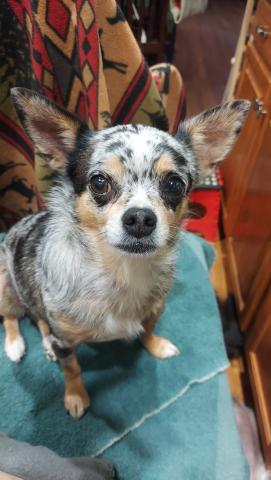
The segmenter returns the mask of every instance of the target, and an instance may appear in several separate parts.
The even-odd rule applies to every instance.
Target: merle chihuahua
[[[24,218],[9,231],[0,249],[0,312],[6,332],[5,351],[12,361],[19,362],[25,351],[24,341],[19,330],[18,318],[27,312],[37,324],[43,337],[43,345],[49,354],[58,359],[63,369],[65,381],[64,406],[74,418],[80,418],[91,403],[83,383],[75,349],[80,342],[96,342],[139,337],[146,349],[157,358],[167,358],[178,354],[178,349],[169,341],[154,334],[153,329],[163,309],[165,298],[171,286],[176,256],[176,246],[180,222],[184,213],[190,188],[200,175],[207,175],[216,163],[221,161],[231,150],[249,109],[249,101],[234,101],[214,108],[180,124],[177,134],[174,136],[151,127],[139,125],[120,125],[101,131],[93,132],[80,120],[37,93],[23,88],[13,88],[12,97],[22,124],[36,147],[51,167],[59,172],[58,182],[51,190],[47,210]]]

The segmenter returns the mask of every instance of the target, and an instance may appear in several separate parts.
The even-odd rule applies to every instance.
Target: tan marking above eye
[[[162,176],[166,173],[170,171],[175,171],[175,167],[174,163],[170,157],[168,155],[164,154],[155,162],[155,164],[153,170],[158,176]]]
[[[125,169],[123,164],[119,157],[116,155],[111,155],[105,159],[104,164],[106,172],[110,174],[113,178],[122,178],[125,172]]]

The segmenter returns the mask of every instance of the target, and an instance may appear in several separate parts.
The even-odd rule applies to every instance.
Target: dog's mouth
[[[156,249],[157,248],[153,243],[149,242],[148,243],[143,241],[138,240],[133,242],[125,243],[121,243],[117,245],[117,249],[121,250],[127,254],[136,255],[149,255],[153,253]]]

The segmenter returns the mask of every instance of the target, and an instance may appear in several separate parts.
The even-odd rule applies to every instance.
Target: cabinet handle
[[[267,111],[265,110],[263,101],[262,101],[256,97],[252,100],[252,108],[254,109],[257,118],[263,116],[267,114]]]
[[[263,38],[264,39],[266,39],[269,35],[268,27],[263,25],[257,25],[256,27],[256,31],[257,35]]]

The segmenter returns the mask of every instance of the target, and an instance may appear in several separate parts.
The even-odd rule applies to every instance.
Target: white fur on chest
[[[127,339],[125,340],[133,339],[140,335],[144,329],[140,320],[137,321],[132,319],[126,318],[115,317],[111,314],[105,315],[105,317],[101,325],[103,330],[102,337],[102,341],[112,340],[119,339]]]
[[[96,341],[104,341],[116,339],[123,339],[136,338],[143,330],[142,323],[152,308],[154,289],[161,292],[162,297],[165,289],[174,256],[171,254],[160,259],[146,258],[137,259],[121,256],[109,260],[106,266],[104,262],[104,257],[87,259],[82,257],[76,247],[65,249],[62,242],[62,249],[57,252],[55,248],[48,249],[46,258],[47,272],[46,281],[44,285],[43,294],[44,303],[49,311],[54,312],[54,318],[60,313],[78,328],[85,332],[94,333]]]
[[[80,302],[81,317],[83,322],[89,324],[90,328],[95,324],[96,334],[95,336],[98,341],[102,341],[118,339],[132,339],[138,336],[143,330],[142,324],[151,305],[148,301],[152,290],[154,281],[152,273],[146,266],[131,268],[131,265],[120,266],[121,271],[111,273],[110,275],[100,271],[99,279],[94,286],[95,294],[88,300],[81,298]]]

